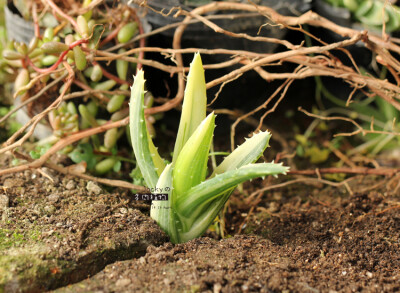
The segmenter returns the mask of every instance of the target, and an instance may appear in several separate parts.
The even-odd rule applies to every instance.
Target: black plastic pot
[[[213,32],[213,30],[201,23],[189,24],[184,32],[182,40],[183,46],[192,46],[211,49],[220,48],[225,48],[243,50],[250,50],[254,52],[271,53],[277,48],[276,44],[252,41],[240,38],[234,38]],[[260,31],[260,36],[276,38],[284,38],[287,31],[276,26],[265,26],[260,30],[260,27],[268,22],[267,18],[263,16],[255,17],[242,17],[234,19],[216,19],[212,21],[222,28],[235,33],[245,33],[254,36]],[[259,0],[254,3],[273,8],[282,14],[287,15],[300,14],[309,9],[312,0]],[[147,4],[155,10],[167,13],[172,7],[181,7],[185,10],[191,10],[210,1],[158,0],[148,0]],[[165,25],[182,21],[185,18],[182,16],[175,18],[173,12],[170,16],[165,16],[148,9],[146,18],[151,25],[156,29]],[[173,38],[174,28],[161,33],[165,36]],[[245,13],[247,12],[233,11],[224,13]],[[199,4],[193,6],[193,1]],[[241,2],[247,3],[246,0]]]
[[[8,2],[8,4],[4,8],[5,18],[5,22],[7,33],[9,39],[28,44],[34,36],[34,27],[33,22],[25,20],[14,6],[12,2]],[[52,134],[51,128],[47,124],[39,123],[36,127],[33,136],[39,139],[44,139]],[[23,109],[17,112],[16,116],[16,120],[23,125],[28,122],[31,118],[27,113],[26,106]],[[14,106],[19,106],[21,102],[21,98],[19,95],[14,101]]]
[[[365,30],[365,27],[361,24],[353,20],[352,16],[350,11],[345,8],[339,7],[335,7],[331,5],[323,0],[314,0],[314,11],[331,21],[339,25],[361,31]],[[372,59],[372,55],[371,51],[366,48],[363,42],[360,41],[355,44],[346,48],[351,53],[355,60],[358,65],[367,68],[369,67]],[[321,33],[321,39],[329,43],[342,41],[344,38],[332,31],[328,30],[323,30]],[[375,34],[380,35],[382,31],[370,30],[369,34]],[[345,64],[351,65],[349,58],[343,58]]]
[[[352,23],[351,13],[348,9],[340,7],[336,7],[331,5],[323,0],[314,0],[314,7],[313,7],[315,12],[324,17],[341,26],[351,27],[353,22]]]
[[[353,19],[350,11],[345,8],[333,6],[323,0],[314,0],[313,5],[313,10],[320,15],[333,22],[339,25],[361,31],[365,29],[362,25]],[[372,52],[366,48],[363,42],[360,41],[355,44],[345,48],[352,56],[356,64],[360,67],[362,67],[368,70],[372,70],[371,66],[371,62],[373,58]],[[340,99],[345,101],[353,90],[353,89],[350,85],[339,78],[327,77],[322,77],[321,79],[324,85],[329,92]],[[312,32],[323,41],[329,43],[339,42],[346,39],[333,31],[324,29],[318,29]],[[340,59],[345,65],[352,66],[352,62],[344,52],[337,50],[330,52]],[[327,102],[329,106],[331,104]]]
[[[25,20],[18,11],[12,3],[13,2],[9,2],[4,8],[5,16],[5,22],[8,38],[19,42],[23,42],[28,44],[34,36],[34,27],[33,22]]]

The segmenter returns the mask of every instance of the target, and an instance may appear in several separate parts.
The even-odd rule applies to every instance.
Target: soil
[[[249,213],[249,208],[243,205],[243,194],[236,191],[227,210],[229,236],[221,240],[211,234],[183,244],[173,245],[148,216],[148,205],[133,201],[129,193],[121,190],[108,191],[95,183],[57,175],[47,169],[0,177],[0,292],[40,292],[58,288],[55,292],[341,292],[400,292],[400,194],[393,194],[383,185],[382,189],[373,188],[383,178],[363,177],[352,182],[349,187],[355,192],[350,196],[346,188],[291,186],[267,192],[263,200]],[[259,180],[245,185],[245,191],[258,188]]]
[[[110,193],[95,183],[60,176],[43,167],[40,171],[29,171],[0,177],[0,292],[41,292],[79,281],[98,272],[110,263],[143,255],[149,245],[159,245],[167,241],[166,235],[158,228],[157,224],[139,211],[137,202],[132,201],[126,192]],[[0,166],[7,166],[11,161],[7,158],[1,158]]]

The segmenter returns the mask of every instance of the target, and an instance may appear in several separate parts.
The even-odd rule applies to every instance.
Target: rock
[[[92,194],[97,195],[101,194],[102,190],[102,188],[96,183],[92,181],[89,181],[86,186],[87,191],[88,189],[89,194]]]
[[[214,293],[218,293],[221,292],[222,286],[220,283],[215,283],[213,287],[213,291]]]
[[[54,193],[51,194],[47,197],[49,202],[51,203],[55,203],[59,201],[60,197],[58,194]]]
[[[143,265],[147,263],[146,262],[145,256],[144,258],[143,256],[139,258],[139,263]]]
[[[9,207],[9,198],[8,196],[4,194],[0,194],[0,210],[3,209],[5,209]]]
[[[116,284],[116,287],[124,287],[128,286],[131,282],[131,280],[127,278],[122,278],[124,279],[120,279],[116,282],[115,286]]]
[[[48,205],[44,207],[44,210],[47,215],[50,215],[54,214],[55,210],[56,212],[56,207],[52,205]]]
[[[7,188],[20,187],[24,185],[24,180],[21,178],[8,178],[4,180],[3,187]]]
[[[69,180],[65,186],[66,189],[68,190],[72,190],[76,188],[76,184],[73,180]]]
[[[270,202],[268,210],[269,213],[274,213],[278,212],[280,207],[279,208],[279,204],[273,201],[271,202]]]

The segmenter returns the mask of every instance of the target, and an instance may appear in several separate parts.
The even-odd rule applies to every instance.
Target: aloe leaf
[[[172,164],[170,164],[165,167],[163,172],[162,172],[156,185],[156,190],[160,190],[163,194],[164,193],[168,194],[168,201],[152,201],[150,216],[156,221],[163,231],[167,233],[170,236],[171,242],[176,243],[180,241],[178,230],[179,224],[176,219],[176,215],[172,208],[173,204],[173,192],[171,187],[172,185]]]
[[[194,58],[191,64],[186,87],[184,97],[180,122],[176,141],[174,149],[173,162],[175,162],[180,152],[187,141],[200,124],[206,118],[206,102],[207,104],[206,87],[204,73],[200,54],[196,53]]]
[[[230,170],[234,170],[241,167],[254,162],[259,158],[268,146],[271,134],[267,131],[255,134],[238,147],[229,155],[222,162],[214,171],[210,178],[214,177],[216,174],[220,174]],[[193,233],[200,233],[199,236],[205,231],[215,218],[226,202],[236,187],[236,186],[216,197],[217,198],[206,204],[196,211],[197,220],[189,224],[191,225],[190,231],[183,234],[183,239],[189,238],[193,236]],[[200,213],[202,217],[199,217]]]
[[[349,11],[354,12],[358,9],[359,5],[358,1],[356,0],[343,0],[343,6],[347,8]]]
[[[214,220],[225,204],[236,187],[236,186],[229,190],[217,196],[218,198],[207,205],[205,210],[201,214],[201,216],[196,218],[191,225],[189,229],[184,231],[180,233],[180,242],[186,242],[190,240],[201,236],[208,228]]]
[[[173,184],[175,192],[179,196],[194,186],[204,181],[206,177],[208,156],[209,151],[213,135],[215,124],[215,117],[214,113],[210,113],[197,128],[180,152],[175,163],[173,174]]]
[[[267,147],[272,134],[267,131],[255,134],[249,139],[248,139],[223,160],[221,164],[216,168],[210,178],[213,178],[216,174],[220,174],[230,170],[234,170],[241,167],[255,162],[262,154]],[[203,231],[200,235],[203,233],[215,218],[226,202],[236,186],[220,195],[215,199],[201,207],[201,209],[196,209],[196,215],[198,219],[192,223],[188,223],[193,227],[189,228],[193,231]],[[190,237],[195,232],[186,232],[183,237]]]
[[[374,8],[374,5],[373,1],[368,0],[363,2],[362,2],[356,11],[355,14],[356,17],[361,17],[366,14],[371,12]]]
[[[152,140],[147,128],[146,127],[147,133],[148,141],[150,153],[153,161],[153,163],[156,169],[157,174],[160,176],[163,171],[165,167],[165,163],[163,158],[159,155],[158,150],[157,146],[156,148]]]
[[[395,107],[385,100],[379,97],[377,97],[376,100],[377,106],[378,104],[379,113],[383,114],[384,118],[384,119],[381,120],[385,122],[388,121],[393,120],[395,117],[397,121],[398,120],[399,112]]]
[[[243,144],[236,148],[231,154],[226,157],[223,161],[214,171],[215,172],[210,176],[213,177],[217,174],[220,174],[227,171],[236,169],[248,164],[253,163],[262,155],[264,151],[268,146],[271,135],[268,131],[264,132],[255,133],[251,138],[246,140]]]
[[[368,1],[372,4],[364,4],[366,5],[370,5],[370,8],[364,10],[362,6],[361,5],[359,9],[356,13],[356,15],[362,23],[367,25],[374,26],[380,26],[388,21],[388,17],[387,13],[383,14],[384,3],[377,1]],[[366,11],[365,14],[361,12]]]
[[[153,152],[156,151],[155,146],[151,151],[149,144],[149,137],[146,126],[144,114],[144,83],[145,83],[143,70],[139,70],[134,80],[134,83],[131,89],[131,96],[129,112],[130,112],[130,129],[132,145],[138,166],[148,187],[154,187],[157,183],[159,175],[153,160],[153,158],[157,155]]]
[[[389,33],[398,29],[400,25],[400,18],[398,14],[399,14],[398,7],[394,8],[393,6],[388,6],[390,7],[386,7],[385,12],[388,16],[388,20],[386,24],[386,29]]]
[[[174,208],[181,218],[181,220],[190,219],[197,209],[202,208],[203,205],[215,199],[224,194],[225,192],[243,182],[255,178],[270,175],[286,174],[289,168],[281,165],[283,164],[267,163],[261,163],[257,164],[249,164],[238,169],[234,170],[230,170],[205,181],[193,187],[185,193],[179,196],[174,204]]]

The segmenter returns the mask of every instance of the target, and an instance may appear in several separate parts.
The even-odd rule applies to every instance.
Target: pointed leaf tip
[[[182,112],[176,141],[174,149],[173,162],[175,162],[181,150],[191,136],[206,116],[206,106],[207,102],[206,87],[204,72],[200,55],[196,53],[190,67],[182,107]]]
[[[185,192],[192,187],[204,181],[206,175],[208,156],[213,134],[215,117],[214,113],[210,113],[201,123],[183,147],[176,160],[173,173],[173,182],[177,195]]]

